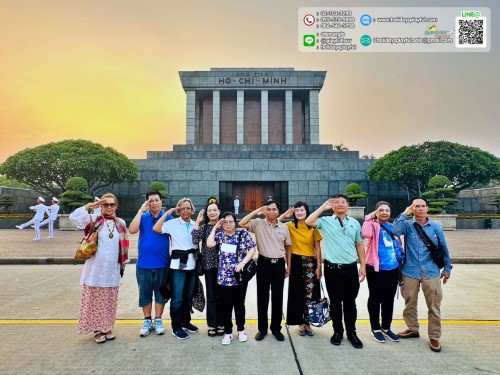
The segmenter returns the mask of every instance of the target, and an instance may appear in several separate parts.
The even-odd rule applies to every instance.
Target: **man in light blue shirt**
[[[393,222],[393,231],[395,235],[404,235],[406,254],[406,259],[402,269],[403,281],[402,295],[405,300],[403,315],[408,328],[397,334],[402,338],[410,338],[419,337],[419,326],[417,310],[418,293],[421,285],[428,309],[428,333],[430,341],[430,349],[435,352],[441,352],[441,345],[439,340],[441,335],[441,324],[440,307],[442,298],[441,277],[444,285],[450,277],[452,267],[449,252],[441,226],[427,218],[428,208],[428,202],[423,198],[419,197],[413,199],[410,206]],[[421,226],[421,228],[435,245],[441,244],[445,252],[444,261],[444,268],[442,272],[432,259],[430,252],[424,243],[415,227],[415,223]],[[407,221],[407,216],[413,212],[413,219]]]
[[[338,194],[328,200],[305,220],[306,224],[321,230],[323,238],[323,253],[325,282],[330,300],[334,333],[330,340],[331,344],[339,346],[343,338],[344,327],[342,321],[343,314],[347,338],[355,348],[359,349],[363,347],[361,340],[357,337],[355,324],[357,319],[356,299],[360,288],[360,281],[364,280],[366,275],[364,243],[361,234],[361,226],[356,219],[347,216],[349,206],[347,196]],[[325,210],[333,209],[334,215],[330,216],[319,217]],[[358,272],[357,263],[358,258],[360,263],[360,267]]]

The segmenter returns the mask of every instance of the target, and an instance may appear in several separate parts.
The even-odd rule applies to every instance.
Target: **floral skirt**
[[[96,331],[104,332],[108,332],[113,329],[116,316],[118,295],[119,287],[93,287],[84,285],[82,291],[78,329],[78,333],[84,334]]]
[[[320,297],[320,292],[319,281],[315,273],[318,266],[317,260],[315,256],[301,256],[296,254],[292,254],[291,263],[292,261],[291,273],[289,280],[289,286],[287,308],[287,325],[292,325],[309,324],[309,320],[307,304],[313,301],[317,301]]]

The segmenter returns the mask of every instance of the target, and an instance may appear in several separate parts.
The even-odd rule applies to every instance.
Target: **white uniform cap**
[[[56,202],[56,203],[60,201],[55,197],[52,197],[52,201]]]
[[[96,202],[100,200],[100,198],[96,196],[95,195],[94,201],[96,201]]]
[[[40,202],[44,203],[45,201],[43,197],[39,196],[38,199]]]

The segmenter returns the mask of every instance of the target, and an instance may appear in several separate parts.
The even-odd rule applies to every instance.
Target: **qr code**
[[[477,19],[463,19],[457,18],[457,26],[458,36],[456,42],[457,47],[486,47],[486,18],[482,17]]]

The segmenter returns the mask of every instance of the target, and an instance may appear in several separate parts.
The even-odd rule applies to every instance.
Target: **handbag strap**
[[[242,230],[239,230],[238,233],[236,248],[236,262],[238,262],[239,251],[241,239],[242,234]]]
[[[90,225],[89,230],[87,234],[83,236],[82,241],[81,239],[80,244],[83,243],[84,240],[88,240],[94,231],[95,226],[97,222],[97,220],[95,221],[92,220],[92,215],[89,215],[90,219]]]
[[[395,235],[392,233],[393,232],[384,226],[386,225],[384,225],[380,223],[381,224],[379,224],[381,228],[385,230],[389,235],[394,242],[396,239]]]
[[[431,250],[437,246],[432,242],[428,236],[422,228],[417,222],[414,222],[413,225],[415,228],[424,244],[428,249],[429,250]],[[439,238],[438,240],[438,245],[439,243]]]

